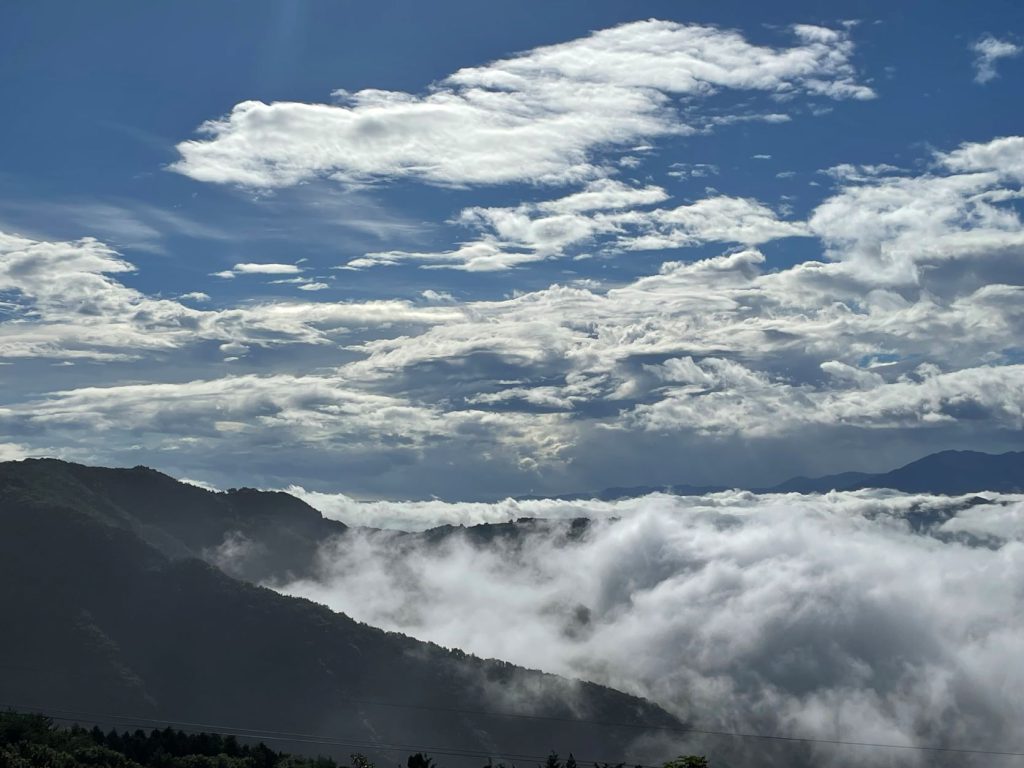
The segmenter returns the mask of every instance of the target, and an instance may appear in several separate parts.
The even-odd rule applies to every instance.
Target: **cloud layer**
[[[770,484],[794,474],[885,469],[939,448],[1018,449],[1024,417],[1023,137],[1005,135],[902,159],[831,157],[799,195],[772,195],[724,158],[701,157],[708,134],[721,126],[758,121],[818,124],[823,100],[849,100],[851,113],[876,94],[854,68],[853,23],[835,30],[803,25],[763,31],[769,45],[724,28],[651,20],[633,22],[460,70],[418,93],[359,89],[328,104],[244,102],[180,146],[176,170],[199,181],[245,187],[289,210],[288,194],[312,198],[328,216],[344,200],[375,195],[390,180],[459,188],[431,191],[432,217],[448,217],[451,236],[417,240],[396,236],[413,218],[373,230],[380,246],[255,254],[233,249],[222,227],[208,234],[227,251],[218,263],[173,273],[178,284],[164,294],[153,265],[98,240],[0,235],[0,362],[12,365],[15,392],[0,404],[0,428],[17,449],[109,463],[148,463],[211,483],[259,482],[390,498],[484,498],[661,483]],[[791,186],[792,173],[752,146],[743,163]],[[1008,49],[998,41],[978,51],[994,61]],[[151,210],[142,220],[155,233],[158,218]]]
[[[1013,496],[955,499],[863,491],[822,496],[730,494],[685,498],[658,495],[616,503],[510,502],[502,506],[339,502],[332,509],[350,522],[498,521],[520,514],[546,515],[559,521],[585,515],[597,519],[585,532],[564,522],[520,524],[518,537],[478,537],[457,530],[446,537],[356,531],[323,547],[320,578],[277,586],[284,592],[310,597],[368,622],[478,653],[604,683],[654,699],[698,727],[896,744],[1020,749],[1018,724],[1024,715],[1024,683],[1017,660],[1024,649],[1024,605],[1017,585],[1024,576],[1024,497]],[[988,760],[901,751],[788,745],[696,737],[685,746],[709,752],[715,762],[743,765],[989,765]]]
[[[1011,447],[1024,422],[1021,356],[1024,333],[1024,229],[1017,206],[1024,177],[1024,138],[1005,137],[936,153],[927,171],[913,174],[888,166],[833,169],[834,187],[804,220],[785,220],[756,199],[717,195],[674,206],[663,188],[601,179],[565,196],[511,207],[475,207],[460,216],[484,235],[451,262],[468,269],[496,269],[503,253],[527,260],[578,254],[581,247],[610,249],[611,258],[625,258],[638,249],[713,242],[734,244],[722,255],[692,261],[666,260],[655,273],[613,286],[591,280],[546,287],[497,300],[461,301],[433,290],[414,300],[331,301],[263,300],[217,308],[209,301],[152,297],[120,281],[135,268],[99,241],[46,242],[6,235],[0,241],[0,282],[10,319],[0,327],[8,360],[98,361],[167,360],[169,378],[61,389],[0,408],[0,423],[19,444],[63,445],[71,457],[97,430],[148,455],[247,457],[257,444],[282,470],[267,482],[317,484],[308,453],[345,470],[358,492],[451,496],[458,479],[480,482],[457,493],[472,496],[633,484],[641,455],[652,482],[764,483],[807,470],[819,447],[900,439],[903,452],[876,459],[888,466],[940,447]],[[299,349],[316,361],[309,371],[286,367],[181,379],[173,361],[211,354],[229,362],[286,358]],[[821,258],[773,270],[758,245],[793,236],[820,242]],[[301,266],[242,262],[232,271],[249,279],[285,279]],[[737,452],[785,457],[792,465],[766,463],[760,475],[735,476]],[[839,457],[822,472],[851,467]],[[174,467],[196,477],[195,466]]]

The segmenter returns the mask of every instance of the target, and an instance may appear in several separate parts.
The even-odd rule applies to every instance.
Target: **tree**
[[[663,768],[709,768],[709,762],[705,756],[690,755],[688,756],[680,756],[664,764]]]
[[[432,758],[421,753],[417,753],[413,755],[410,755],[407,761],[408,768],[435,768],[435,764]]]

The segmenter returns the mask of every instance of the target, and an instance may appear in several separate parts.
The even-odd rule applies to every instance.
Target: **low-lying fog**
[[[871,742],[942,745],[998,750],[1024,750],[1024,496],[995,495],[954,499],[873,490],[814,496],[728,493],[702,497],[653,496],[611,503],[542,501],[477,504],[356,502],[344,497],[302,494],[314,506],[350,524],[421,530],[436,524],[494,522],[529,516],[563,521],[551,526],[523,526],[520,535],[490,540],[460,533],[448,536],[357,530],[322,547],[318,579],[273,585],[282,592],[311,598],[365,622],[485,656],[597,682],[650,698],[697,727]],[[882,764],[934,764],[934,753],[823,746],[816,760],[823,764]],[[595,521],[583,531],[566,522],[580,516]]]

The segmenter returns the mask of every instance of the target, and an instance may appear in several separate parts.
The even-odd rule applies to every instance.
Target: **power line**
[[[787,743],[802,743],[869,748],[924,751],[940,753],[967,754],[1014,757],[1024,757],[1024,751],[992,750],[954,746],[900,744],[854,740],[832,739],[709,729],[683,725],[675,726],[604,721],[546,715],[535,715],[500,711],[449,707],[393,702],[346,697],[341,703],[408,709],[501,717],[537,721],[545,721],[673,733],[771,741]],[[44,668],[1,664],[0,669],[13,669],[42,672],[51,671]]]
[[[170,726],[185,730],[201,729],[206,731],[266,740],[293,743],[304,743],[404,753],[417,752],[459,757],[485,759],[536,761],[543,762],[548,756],[517,754],[497,754],[493,752],[462,747],[392,744],[363,739],[332,737],[316,734],[307,734],[171,720],[162,720],[137,716],[90,712],[86,710],[66,709],[52,709],[0,703],[0,707],[4,707],[46,715],[52,719],[64,722],[87,722],[126,726]],[[577,763],[600,765],[627,763],[636,768],[660,768],[630,761],[581,759],[577,758]],[[51,712],[59,712],[77,717],[52,715]]]
[[[1024,757],[1024,751],[994,750],[958,747],[901,744],[752,733],[706,729],[682,726],[678,727],[620,723],[610,723],[599,721],[481,710],[449,708],[354,699],[347,699],[347,702],[392,707],[486,715],[616,727],[626,727],[680,733],[778,741],[788,743],[802,743],[907,750],[1008,757]],[[468,757],[496,757],[505,759],[542,760],[547,758],[533,755],[497,755],[484,751],[443,746],[433,747],[410,745],[386,745],[367,740],[354,741],[314,734],[308,734],[168,720],[158,720],[138,716],[91,712],[83,710],[53,709],[41,710],[37,707],[0,703],[0,705],[17,709],[34,709],[41,712],[62,712],[130,723],[145,723],[209,729],[261,738],[368,748],[386,749],[390,751],[429,751],[438,754],[452,754]],[[581,763],[628,763],[639,768],[656,768],[626,761],[577,759]]]
[[[496,716],[523,719],[585,724],[606,727],[630,728],[648,731],[662,731],[685,734],[695,734],[750,739],[756,739],[827,744],[831,745],[919,750],[1000,756],[1024,756],[1024,751],[1003,751],[921,745],[905,745],[847,740],[829,739],[706,729],[688,726],[667,726],[650,724],[613,722],[540,715],[535,715],[488,710],[478,710],[355,699],[346,699],[351,703],[389,707],[438,711],[457,713]]]

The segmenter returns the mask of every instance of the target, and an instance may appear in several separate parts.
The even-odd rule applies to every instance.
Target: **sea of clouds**
[[[652,699],[697,728],[903,745],[937,745],[1011,751],[1024,749],[1024,664],[1024,496],[987,494],[957,498],[866,490],[821,495],[724,493],[700,497],[651,496],[613,502],[537,500],[484,504],[360,502],[341,496],[302,494],[327,514],[358,526],[381,526],[392,530],[356,529],[323,545],[317,578],[273,585],[284,593],[307,597],[372,624],[485,656],[593,681]],[[687,743],[731,764],[756,764],[989,765],[1008,759],[892,749],[780,743],[706,736]],[[408,533],[435,525],[503,522],[519,517],[546,517],[551,523],[522,525],[516,536],[480,537],[468,529],[439,534]],[[592,520],[584,529],[568,521],[580,516]]]

